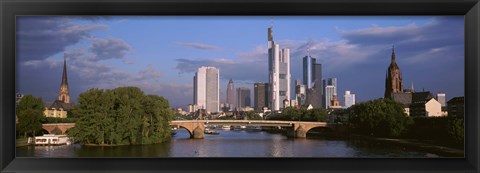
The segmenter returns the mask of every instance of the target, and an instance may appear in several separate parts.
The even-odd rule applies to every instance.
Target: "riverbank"
[[[30,144],[28,143],[28,139],[26,138],[20,138],[16,139],[16,147],[21,147],[33,145],[34,144]]]

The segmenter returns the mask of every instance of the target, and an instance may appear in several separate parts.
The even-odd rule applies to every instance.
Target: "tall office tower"
[[[306,86],[301,83],[300,80],[296,80],[295,85],[296,83],[295,88],[295,98],[296,102],[298,105],[303,106],[305,104],[306,98]]]
[[[254,109],[258,111],[262,111],[264,107],[268,107],[268,83],[255,83],[254,86]]]
[[[290,100],[290,50],[286,48],[280,48],[279,44],[275,44],[272,32],[273,32],[272,27],[268,27],[268,50],[269,72],[269,82],[270,86],[269,93],[269,106],[272,111],[276,111],[280,110],[282,106],[285,99]]]
[[[335,91],[335,87],[332,85],[327,85],[325,88],[325,96],[324,94],[325,100],[324,105],[324,109],[327,109],[332,106],[331,103],[331,102],[333,98],[334,93],[335,95],[334,89]]]
[[[446,106],[445,101],[446,94],[441,92],[437,93],[437,101],[442,105],[440,106],[445,107]]]
[[[344,106],[348,108],[349,107],[355,104],[355,94],[351,94],[351,92],[349,91],[345,91],[344,97],[343,101],[344,99]]]
[[[203,66],[199,68],[194,77],[194,104],[200,109],[204,109],[208,112],[219,112],[219,70],[214,67],[207,67]]]
[[[324,98],[323,107],[325,109],[329,108],[331,105],[331,103],[334,93],[336,96],[337,92],[337,79],[335,78],[328,78],[327,80],[323,80],[323,83],[325,87],[323,98]]]
[[[227,108],[228,107],[233,110],[235,107],[235,90],[234,86],[233,81],[234,80],[230,79],[228,85],[227,84],[226,97],[226,104],[228,104]]]
[[[388,68],[387,71],[385,82],[385,93],[384,98],[393,98],[393,94],[398,93],[402,93],[403,89],[403,84],[402,75],[399,67],[396,62],[396,58],[394,50],[394,47],[392,47],[391,63]]]
[[[65,103],[70,103],[69,88],[67,77],[67,70],[66,63],[66,59],[64,56],[64,64],[63,69],[62,80],[59,93],[58,100],[60,100],[64,102]]]
[[[237,88],[237,108],[244,108],[248,106],[249,108],[251,105],[250,90],[249,88],[239,87],[241,88]]]
[[[316,85],[318,86],[316,87],[323,88],[319,85],[321,85],[322,79],[322,68],[321,64],[317,64],[316,61],[316,59],[310,56],[305,56],[303,59],[303,84],[307,86],[307,89],[310,89]]]

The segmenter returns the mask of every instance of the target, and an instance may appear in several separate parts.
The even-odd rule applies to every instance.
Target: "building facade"
[[[296,104],[300,105],[301,106],[305,104],[306,98],[306,86],[299,81],[301,80],[296,80],[295,85],[295,96]]]
[[[205,109],[208,113],[219,112],[220,103],[219,100],[219,70],[214,67],[207,67],[203,66],[199,68],[194,77],[194,103],[198,109]]]
[[[447,102],[447,104],[448,116],[459,117],[464,117],[464,97],[455,97],[451,99]]]
[[[437,93],[436,97],[437,101],[441,104],[442,107],[445,107],[446,105],[446,98],[445,100],[446,94],[444,93],[441,92]]]
[[[268,56],[269,68],[268,66],[269,72],[269,106],[272,111],[279,111],[282,107],[282,103],[284,99],[290,100],[290,50],[286,48],[280,48],[280,44],[275,44],[273,37],[273,33],[272,27],[268,27]]]
[[[326,109],[333,105],[331,105],[331,102],[334,94],[337,95],[337,79],[335,78],[328,78],[327,80],[323,80],[323,83],[325,87],[324,89],[323,100],[323,108]]]
[[[262,111],[264,107],[268,107],[268,87],[269,89],[268,83],[255,83],[254,86],[254,109],[258,111]]]
[[[344,100],[344,106],[348,108],[349,107],[355,104],[355,94],[353,94],[349,91],[347,91],[349,90],[345,91],[344,97],[343,102]]]
[[[226,93],[226,104],[228,104],[223,107],[229,107],[231,111],[232,110],[234,109],[236,104],[235,99],[235,89],[234,84],[232,79],[230,79],[227,86]]]
[[[250,90],[249,88],[241,87],[239,88],[237,88],[237,108],[242,108],[251,107],[251,103]]]
[[[387,70],[385,82],[385,91],[384,98],[392,98],[394,93],[402,93],[403,91],[403,81],[401,72],[399,67],[396,62],[396,58],[394,50],[394,47],[392,47],[391,63],[388,68]]]

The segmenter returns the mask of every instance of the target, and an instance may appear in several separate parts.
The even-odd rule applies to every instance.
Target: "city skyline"
[[[291,81],[302,78],[302,58],[308,54],[316,59],[323,67],[323,78],[337,78],[339,82],[336,94],[349,90],[356,94],[357,102],[383,97],[384,88],[385,70],[390,62],[391,46],[395,45],[397,62],[402,70],[405,86],[413,82],[418,91],[445,92],[447,100],[456,96],[463,96],[464,81],[463,24],[463,16],[437,17],[351,17],[356,20],[350,20],[344,17],[273,17],[237,17],[65,17],[18,17],[17,25],[17,92],[42,97],[44,101],[50,102],[57,98],[62,72],[63,54],[66,54],[69,77],[71,99],[75,103],[79,93],[92,88],[112,88],[120,86],[138,86],[148,94],[155,94],[163,96],[169,100],[172,107],[185,107],[190,104],[193,96],[192,75],[200,66],[215,66],[221,71],[220,80],[220,102],[225,103],[227,82],[232,78],[236,87],[248,87],[253,91],[253,82],[268,82],[268,55],[265,32],[268,27],[273,25],[275,40],[283,47],[291,49]],[[142,29],[150,32],[130,33]],[[154,25],[150,28],[141,28],[147,24]],[[167,33],[152,31],[160,28]],[[289,88],[295,88],[292,81]],[[293,93],[289,98],[295,98]]]

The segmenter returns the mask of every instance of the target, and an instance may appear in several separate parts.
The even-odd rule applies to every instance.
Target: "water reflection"
[[[185,130],[178,130],[177,133],[170,142],[160,144],[108,147],[99,147],[85,146],[77,144],[68,146],[51,146],[21,147],[17,148],[17,157],[438,157],[438,155],[422,152],[415,151],[402,147],[370,141],[360,140],[316,139],[292,139],[280,134],[274,134],[261,131],[231,130],[226,130],[217,129],[220,135],[205,135],[205,139],[190,139],[189,133]]]

